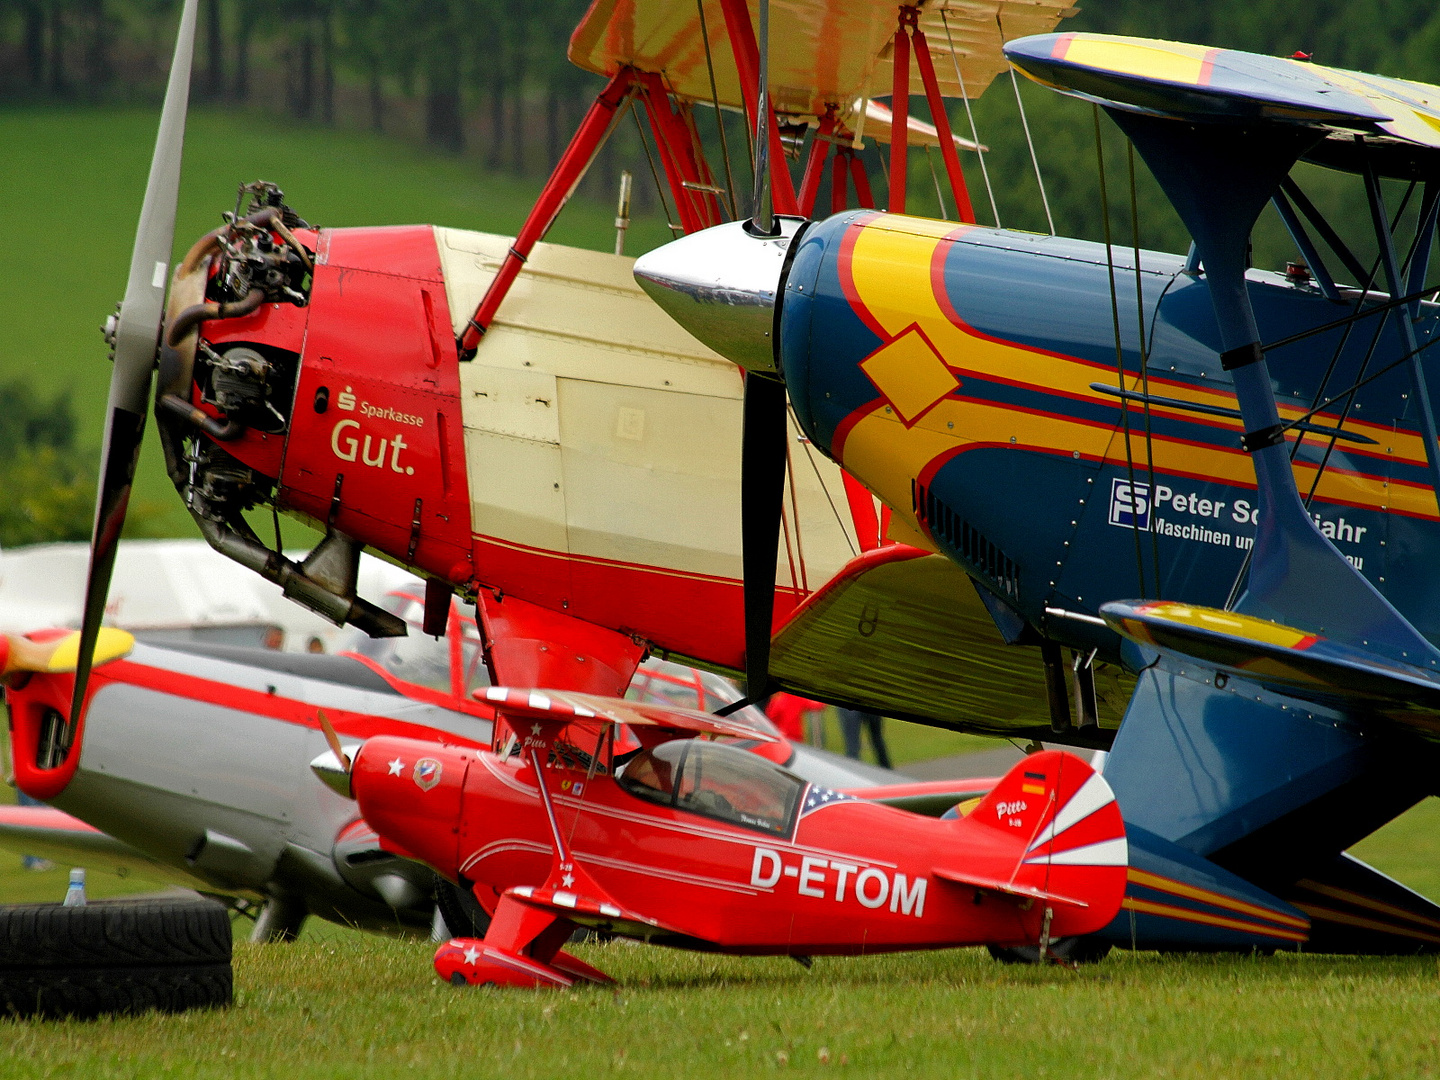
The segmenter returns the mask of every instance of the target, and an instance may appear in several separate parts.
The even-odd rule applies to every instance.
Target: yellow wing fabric
[[[893,77],[889,47],[898,22],[895,0],[791,0],[771,7],[769,90],[778,113],[802,116],[823,115],[826,105],[836,105],[847,127],[858,132],[855,102],[890,92]],[[596,0],[572,37],[568,56],[578,67],[608,76],[625,64],[664,74],[676,95],[706,102],[712,97],[696,0]],[[1007,65],[1001,49],[1005,40],[1048,31],[1077,10],[1066,0],[1029,0],[1025,3],[965,0],[944,0],[922,6],[918,22],[929,43],[941,92],[947,96],[961,96],[950,45],[970,97],[978,96]],[[720,0],[704,0],[704,13],[720,103],[733,109],[742,107],[742,95]],[[758,0],[748,0],[747,7],[754,24]]]
[[[1409,160],[1428,158],[1440,150],[1440,86],[1332,68],[1301,60],[1174,42],[1083,33],[1045,34],[1008,43],[1005,55],[1028,77],[1060,91],[1122,109],[1189,121],[1249,123],[1260,121],[1311,127],[1328,136],[1309,157],[1332,166],[1357,172],[1361,165],[1353,137],[1357,134],[1401,152]]]

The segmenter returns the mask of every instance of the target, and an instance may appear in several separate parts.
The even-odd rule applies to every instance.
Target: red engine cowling
[[[470,581],[470,505],[466,482],[457,354],[434,232],[430,226],[313,230],[305,226],[271,185],[247,185],[259,208],[199,241],[176,275],[161,366],[159,424],[170,475],[210,544],[279,584],[293,598],[338,622],[352,622],[375,635],[404,633],[393,617],[355,595],[354,578],[362,546],[395,553],[430,577],[455,584]],[[242,514],[262,504],[299,515],[326,531],[326,539],[302,564],[293,563],[251,529]]]

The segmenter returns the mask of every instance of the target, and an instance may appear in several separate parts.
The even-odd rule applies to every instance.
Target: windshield
[[[639,798],[744,827],[778,835],[788,834],[805,782],[761,757],[723,744],[697,739],[677,739],[634,755],[617,779],[623,788]]]

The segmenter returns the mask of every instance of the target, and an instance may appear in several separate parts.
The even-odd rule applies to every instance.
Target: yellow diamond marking
[[[917,326],[913,324],[860,363],[861,368],[907,426],[913,425],[919,417],[959,386],[959,382],[947,367],[933,346]]]

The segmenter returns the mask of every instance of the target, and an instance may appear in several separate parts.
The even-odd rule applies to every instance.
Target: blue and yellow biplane
[[[1098,659],[1121,664],[1138,680],[1106,764],[1131,836],[1132,868],[1126,908],[1099,941],[1136,947],[1395,952],[1440,947],[1440,908],[1344,853],[1346,848],[1436,789],[1440,691],[1440,601],[1430,562],[1439,544],[1440,448],[1425,358],[1440,314],[1428,276],[1440,201],[1440,88],[1322,67],[1313,63],[1165,42],[1066,32],[1022,38],[1004,46],[1010,62],[1036,82],[1096,104],[1111,118],[1149,166],[1194,239],[1188,257],[869,211],[723,225],[681,239],[638,260],[636,278],[682,325],[747,369],[747,399],[785,391],[806,436],[880,498],[893,514],[890,535],[954,560],[973,578],[1006,641],[1040,645],[1050,670],[1054,728],[1068,742],[1099,731],[1085,673]],[[1376,255],[1367,266],[1312,203],[1291,171],[1303,160],[1354,175],[1367,194]],[[747,534],[775,534],[773,432],[760,405],[747,410]],[[1265,205],[1274,204],[1300,255],[1284,275],[1249,267],[1249,234]],[[1074,651],[1076,730],[1060,662],[1062,647]],[[748,651],[752,687],[768,683],[763,644]],[[763,581],[749,605],[763,628]]]

